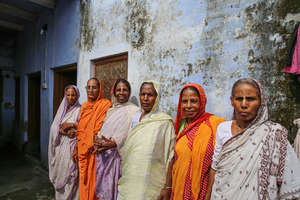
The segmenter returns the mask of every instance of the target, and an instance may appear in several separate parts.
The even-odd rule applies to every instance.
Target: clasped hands
[[[112,148],[117,147],[117,145],[115,141],[111,138],[107,138],[102,135],[100,137],[96,136],[94,136],[94,148],[93,153],[97,154],[105,151]]]
[[[69,123],[65,122],[65,123],[60,124],[59,129],[59,133],[63,135],[68,136],[69,138],[73,138],[77,135],[76,134],[77,125],[73,123]]]

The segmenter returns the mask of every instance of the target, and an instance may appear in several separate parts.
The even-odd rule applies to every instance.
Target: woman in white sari
[[[118,192],[118,200],[155,200],[159,195],[161,190],[164,186],[169,163],[173,155],[173,148],[175,140],[175,136],[172,118],[168,115],[158,111],[158,107],[160,96],[160,92],[157,84],[152,81],[147,81],[142,84],[140,90],[140,99],[142,110],[134,116],[131,126],[131,130],[121,150],[122,164],[122,175],[119,181]]]
[[[231,102],[234,109],[234,115],[233,120],[221,123],[218,128],[216,138],[215,150],[212,167],[215,174],[213,187],[211,196],[211,200],[229,199],[232,200],[257,200],[294,199],[300,197],[300,163],[294,151],[287,138],[288,133],[286,129],[279,124],[269,121],[268,116],[267,102],[264,91],[260,84],[254,79],[245,78],[237,81],[233,86],[232,91]]]
[[[95,192],[97,197],[101,200],[117,200],[117,185],[119,178],[121,174],[121,158],[119,154],[119,150],[121,149],[129,131],[133,115],[137,112],[139,108],[134,104],[129,101],[131,89],[130,85],[128,81],[124,79],[118,79],[115,83],[112,89],[112,97],[111,99],[113,106],[107,111],[103,126],[102,127],[94,141],[94,147],[96,155],[97,166],[96,175],[96,185]]]
[[[70,85],[65,88],[65,95],[58,109],[50,129],[49,144],[48,153],[49,175],[50,180],[54,186],[55,190],[55,196],[57,200],[65,200],[78,199],[78,169],[76,160],[72,161],[72,155],[76,142],[76,138],[75,138],[77,123],[79,117],[81,105],[79,104],[78,99],[80,95],[79,91],[77,87],[73,85]]]

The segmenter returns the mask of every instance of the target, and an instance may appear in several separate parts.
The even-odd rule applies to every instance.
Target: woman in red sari
[[[209,174],[211,166],[215,140],[216,128],[224,119],[209,113],[205,112],[206,100],[206,96],[203,89],[199,84],[192,83],[184,86],[181,91],[178,105],[177,116],[175,125],[176,139],[176,143],[174,148],[175,154],[173,161],[169,168],[165,187],[161,192],[160,197],[157,199],[164,200],[170,199],[177,200],[192,200],[205,199],[207,192],[209,181]]]

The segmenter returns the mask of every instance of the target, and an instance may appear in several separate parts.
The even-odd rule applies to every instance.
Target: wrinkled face
[[[97,100],[97,98],[99,94],[99,87],[96,80],[95,80],[92,79],[88,81],[86,88],[87,93],[87,97],[89,101],[93,101]]]
[[[129,89],[126,85],[125,83],[121,82],[120,81],[116,87],[115,91],[115,95],[117,99],[118,102],[120,103],[124,103],[128,102],[129,96],[130,96]]]
[[[255,87],[248,83],[241,83],[235,88],[234,92],[234,96],[231,97],[231,103],[234,108],[237,121],[241,121],[248,124],[256,117],[258,109],[259,109],[260,105],[260,98],[257,90]]]
[[[154,88],[152,84],[145,84],[140,91],[139,98],[140,96],[140,102],[142,107],[145,112],[145,113],[149,113],[152,109],[155,103],[155,102],[157,95]]]
[[[188,88],[184,90],[182,94],[181,103],[183,113],[185,116],[187,120],[193,121],[194,119],[200,111],[200,106],[201,106],[200,102],[200,98],[197,92],[191,89]]]
[[[74,105],[77,100],[77,94],[74,88],[71,88],[67,89],[65,93],[67,102],[68,102],[68,105],[72,105],[70,106]]]

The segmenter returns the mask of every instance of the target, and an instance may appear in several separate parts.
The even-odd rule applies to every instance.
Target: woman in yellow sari
[[[192,83],[185,86],[181,91],[179,99],[176,122],[175,124],[176,142],[174,149],[175,155],[169,168],[166,184],[158,199],[165,200],[169,199],[171,194],[171,199],[176,200],[194,200],[205,199],[207,192],[209,181],[209,174],[211,166],[215,140],[215,136],[217,127],[224,119],[216,116],[209,113],[205,112],[206,100],[206,96],[203,89],[199,84]]]
[[[122,175],[119,181],[118,190],[118,200],[156,200],[160,191],[164,185],[169,163],[173,155],[173,148],[175,140],[173,121],[169,115],[159,112],[158,106],[160,97],[158,85],[152,81],[147,81],[142,84],[139,95],[142,109],[134,115],[131,125],[131,129],[127,137],[123,146],[120,151],[122,160]]]

